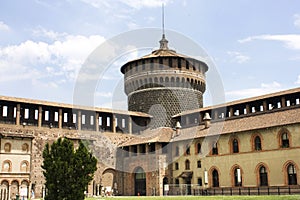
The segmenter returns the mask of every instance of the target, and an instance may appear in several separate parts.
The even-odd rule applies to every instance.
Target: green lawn
[[[174,196],[154,197],[105,197],[99,198],[101,197],[95,198],[88,198],[85,200],[97,200],[108,199],[119,200],[130,199],[128,200],[135,199],[149,200],[160,199],[165,199],[184,200],[231,200],[300,200],[300,196],[298,195],[283,195],[281,196]]]

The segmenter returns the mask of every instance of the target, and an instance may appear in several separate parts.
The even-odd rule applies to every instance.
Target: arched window
[[[289,146],[289,138],[287,133],[285,132],[281,134],[281,147],[284,148],[288,148]]]
[[[22,151],[24,152],[28,152],[29,150],[29,145],[26,143],[25,142],[22,146]]]
[[[232,144],[232,152],[234,153],[238,153],[239,151],[239,147],[238,140],[237,139],[233,139]]]
[[[259,136],[256,136],[254,140],[254,148],[257,152],[258,151],[262,150],[261,139]]]
[[[4,151],[7,153],[11,152],[11,144],[9,143],[5,143],[4,147]]]
[[[22,161],[20,167],[21,172],[28,172],[29,170],[29,165],[27,161]]]
[[[160,83],[163,83],[164,81],[163,77],[160,77]]]
[[[2,172],[11,172],[12,167],[11,162],[12,161],[7,160],[3,162],[2,165]]]
[[[297,185],[297,175],[295,166],[293,164],[289,164],[291,165],[288,165],[287,169],[288,181],[288,185]]]
[[[175,148],[175,156],[179,156],[179,147],[177,145]]]
[[[213,144],[212,149],[212,155],[218,155],[218,149],[217,142]]]
[[[242,185],[242,181],[241,170],[240,168],[235,168],[234,172],[233,176],[234,174],[234,186],[241,186]]]
[[[197,143],[196,150],[196,154],[201,154],[201,144],[199,143]]]
[[[266,168],[263,166],[262,165],[259,169],[259,178],[260,186],[268,186],[268,174]]]
[[[191,161],[187,160],[185,162],[185,168],[186,170],[190,170],[190,162]]]
[[[185,148],[186,148],[185,153],[186,155],[190,155],[190,146],[187,144]]]
[[[215,168],[212,172],[212,187],[219,187],[219,175],[217,170]]]

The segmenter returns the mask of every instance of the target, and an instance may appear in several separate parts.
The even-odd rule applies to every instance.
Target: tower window
[[[155,153],[155,143],[151,143],[149,146],[149,153]]]
[[[186,69],[189,69],[189,62],[190,61],[186,60]]]
[[[142,70],[145,70],[145,60],[142,60]]]
[[[169,67],[173,67],[172,64],[172,58],[169,58]]]
[[[178,58],[177,60],[178,62],[178,68],[181,68],[181,59]]]

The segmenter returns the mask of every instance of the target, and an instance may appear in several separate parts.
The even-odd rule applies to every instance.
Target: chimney
[[[205,128],[209,128],[210,126],[211,121],[211,117],[210,117],[209,113],[205,113],[204,117],[203,118],[205,124]]]

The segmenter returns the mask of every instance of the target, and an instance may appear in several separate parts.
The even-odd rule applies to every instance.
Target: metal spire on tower
[[[168,41],[165,37],[165,32],[164,17],[164,4],[162,4],[162,39],[158,42],[160,42],[160,49],[168,49]]]

